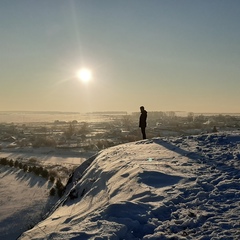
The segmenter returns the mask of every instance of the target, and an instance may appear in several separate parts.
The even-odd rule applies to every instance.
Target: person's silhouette
[[[139,126],[141,129],[143,139],[146,139],[146,134],[145,130],[147,125],[146,121],[147,119],[147,112],[144,108],[144,106],[141,106],[140,108],[141,114],[139,120]]]

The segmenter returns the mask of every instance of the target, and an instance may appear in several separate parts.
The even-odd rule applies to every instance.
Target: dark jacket
[[[141,127],[142,128],[147,126],[146,119],[147,121],[147,111],[145,110],[144,109],[141,113],[139,120],[139,127]]]

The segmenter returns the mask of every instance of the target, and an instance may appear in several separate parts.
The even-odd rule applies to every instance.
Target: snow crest
[[[79,166],[72,177],[67,186],[65,195],[46,219],[38,224],[32,229],[24,233],[19,239],[25,240],[32,239],[140,239],[148,240],[165,239],[240,239],[240,186],[239,182],[240,174],[240,132],[228,132],[226,133],[203,134],[195,136],[190,136],[166,138],[157,138],[119,145],[102,151]]]

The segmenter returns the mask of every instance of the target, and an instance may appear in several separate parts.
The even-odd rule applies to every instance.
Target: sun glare
[[[84,68],[82,69],[80,69],[77,73],[77,75],[76,73],[78,79],[84,83],[88,83],[91,79],[92,77],[92,73],[90,69]]]

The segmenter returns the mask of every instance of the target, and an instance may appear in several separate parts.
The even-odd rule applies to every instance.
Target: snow
[[[10,149],[4,148],[0,153],[0,157],[2,158],[17,159],[29,159],[34,158],[38,160],[43,165],[52,165],[56,164],[67,165],[79,165],[84,160],[93,154],[94,153],[88,152],[90,153],[78,152],[63,150],[56,150],[52,148],[42,148],[32,149],[20,148]]]
[[[106,149],[91,157],[78,166],[67,186],[64,195],[54,206],[43,221],[39,222],[31,229],[23,233],[19,239],[23,240],[36,239],[140,239],[148,240],[160,239],[240,239],[240,131],[233,131],[187,136],[149,139],[120,145]],[[31,212],[31,206],[45,194],[40,192],[47,188],[48,182],[40,184],[29,184],[29,179],[25,175],[20,181],[16,178],[13,188],[17,185],[34,189],[37,197],[31,197],[32,204],[28,203],[27,211]],[[1,210],[0,230],[6,228],[10,229],[10,221],[5,220],[8,216],[20,220],[24,215],[21,209],[14,213],[14,206],[9,203],[8,207]],[[12,187],[13,177],[22,173],[7,169],[1,169],[1,185],[9,185],[10,191],[15,191]],[[17,202],[19,198],[27,199],[27,190],[19,190],[18,194],[12,194],[13,200]],[[13,239],[9,234],[3,239]],[[49,198],[41,202],[45,205]],[[17,227],[11,226],[14,232]]]
[[[34,225],[41,220],[40,213],[45,213],[52,204],[56,202],[56,200],[48,198],[50,185],[46,181],[39,177],[32,177],[32,174],[25,173],[21,170],[8,167],[0,167],[0,201],[1,205],[0,210],[0,239],[14,239],[29,228]]]

